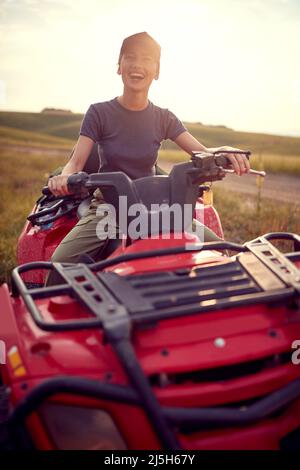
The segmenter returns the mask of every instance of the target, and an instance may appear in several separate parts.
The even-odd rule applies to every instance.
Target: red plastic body
[[[300,309],[281,305],[256,304],[251,306],[230,308],[214,312],[183,316],[176,319],[164,320],[145,330],[135,330],[131,339],[145,375],[149,377],[155,374],[180,374],[224,367],[237,364],[242,368],[245,363],[288,352],[292,355],[291,343],[296,339],[300,339]],[[18,348],[26,374],[19,378],[9,362],[3,368],[3,379],[12,389],[12,400],[15,405],[33,388],[47,379],[59,375],[69,375],[90,378],[117,384],[128,384],[127,379],[110,345],[103,340],[102,330],[85,330],[72,332],[50,333],[40,330],[35,324],[20,298],[11,299],[6,285],[0,288],[0,300],[2,311],[0,324],[1,338],[5,341],[8,353],[14,346]],[[221,381],[207,381],[199,383],[187,380],[180,384],[154,388],[161,405],[188,407],[224,406],[262,397],[282,387],[300,376],[300,367],[289,361],[277,366],[265,367],[260,371]],[[276,416],[242,428],[221,429],[177,435],[183,449],[278,449],[282,438],[300,426],[300,400],[296,400]],[[160,445],[142,409],[133,406],[64,394],[60,394],[51,399],[57,403],[89,407],[97,407],[105,410],[112,415],[129,449],[159,449]],[[114,266],[110,270],[122,275],[159,271],[212,264],[228,263],[230,259],[217,252],[209,251],[200,253],[184,253],[180,255],[131,261]],[[37,301],[44,318],[48,320],[77,318],[87,316],[87,311],[73,299],[65,296]],[[26,421],[37,448],[52,449],[53,445],[36,412]],[[184,240],[158,240],[140,240],[127,248],[121,246],[113,256],[125,252],[139,252],[153,248],[158,249],[182,244]],[[216,347],[216,338],[223,338],[226,347]],[[161,353],[167,349],[168,355]]]
[[[19,238],[17,248],[17,264],[20,265],[34,261],[49,261],[54,251],[63,238],[65,237],[77,222],[76,210],[72,215],[63,217],[48,225],[40,227],[34,226],[28,221],[27,221]],[[207,226],[221,238],[224,237],[222,228],[218,213],[212,205],[204,205],[200,197],[196,203],[195,214],[195,218]],[[24,274],[24,281],[29,283],[38,284],[43,284],[45,280],[45,270],[37,270]],[[35,207],[32,213],[35,213],[37,208]]]

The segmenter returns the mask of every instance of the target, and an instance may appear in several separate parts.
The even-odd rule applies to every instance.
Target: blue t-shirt
[[[99,143],[100,155],[100,166],[99,171],[122,171],[133,179],[153,175],[158,152],[162,141],[166,139],[175,140],[179,135],[187,130],[176,116],[167,109],[160,108],[149,101],[147,108],[141,111],[132,111],[125,108],[116,99],[91,105],[85,115],[81,125],[80,134],[86,136]]]

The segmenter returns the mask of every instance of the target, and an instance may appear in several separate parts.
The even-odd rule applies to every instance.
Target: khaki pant
[[[84,253],[99,261],[102,252],[106,246],[108,240],[107,233],[99,233],[99,226],[97,230],[98,224],[104,216],[97,216],[97,210],[100,205],[105,209],[105,202],[99,190],[94,193],[95,198],[92,201],[87,214],[79,220],[72,230],[68,233],[55,250],[51,258],[51,262],[70,263],[75,263],[79,262],[80,258]],[[61,282],[61,277],[54,271],[50,271],[46,281],[46,286],[55,285]],[[116,226],[116,230],[118,234],[118,230]]]
[[[101,253],[106,246],[108,239],[106,232],[99,233],[99,226],[98,224],[104,216],[104,215],[97,216],[96,212],[100,204],[104,206],[101,207],[105,210],[105,202],[100,192],[96,193],[88,211],[87,215],[81,218],[56,249],[51,259],[52,262],[71,263],[78,263],[82,254],[87,254],[97,261],[101,258]],[[213,231],[206,227],[204,227],[204,242],[215,241],[219,241],[221,240]],[[61,283],[61,278],[54,270],[49,273],[46,283],[46,285],[55,285]],[[116,228],[117,234],[119,230]]]

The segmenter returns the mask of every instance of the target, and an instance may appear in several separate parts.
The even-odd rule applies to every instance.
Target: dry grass
[[[46,183],[49,173],[57,167],[64,164],[66,158],[35,154],[14,152],[7,150],[0,150],[0,185],[1,189],[0,212],[0,282],[7,281],[10,275],[11,270],[15,265],[16,261],[15,254],[16,245],[18,237],[29,213],[30,213],[35,201],[39,197],[41,189]]]
[[[14,145],[36,147],[63,149],[70,150],[73,146],[73,141],[64,138],[58,137],[54,137],[50,135],[41,133],[32,132],[9,128],[10,127],[0,126],[0,144],[9,145]]]
[[[249,149],[255,153],[276,154],[283,156],[292,155],[300,157],[300,137],[290,137],[247,132],[235,131],[224,126],[213,126],[186,122],[185,125],[191,133],[207,147],[214,147],[222,145],[229,145],[241,148]],[[82,114],[40,113],[12,112],[6,112],[2,111],[0,114],[0,126],[5,126],[26,131],[48,134],[53,136],[57,136],[73,140],[77,139],[80,126],[83,116]],[[172,142],[168,141],[163,143],[164,149],[174,149],[177,147]]]
[[[278,201],[266,200],[260,201],[259,194],[255,197],[251,196],[239,195],[238,193],[229,191],[224,192],[221,188],[214,188],[214,204],[220,216],[224,232],[225,238],[239,243],[243,243],[265,233],[281,231],[300,233],[300,204],[279,203]]]
[[[20,153],[1,149],[0,154],[0,184],[1,188],[0,217],[0,282],[6,281],[10,278],[10,273],[16,262],[15,253],[17,240],[27,216],[30,212],[36,199],[40,196],[41,187],[46,184],[49,173],[59,166],[64,165],[67,157],[54,157],[46,154]],[[224,192],[218,188],[214,190],[215,198],[215,205],[219,212],[222,222],[226,239],[238,242],[244,242],[269,231],[290,231],[300,233],[300,206],[269,201],[260,201],[254,197],[245,197],[229,191]],[[176,158],[180,158],[177,152]]]

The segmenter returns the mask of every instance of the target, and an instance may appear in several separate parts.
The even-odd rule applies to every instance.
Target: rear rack
[[[131,342],[131,333],[133,326],[185,315],[198,314],[259,302],[270,303],[298,298],[300,291],[300,272],[289,259],[300,259],[300,237],[294,234],[284,233],[270,233],[243,245],[226,242],[218,242],[199,244],[141,253],[125,255],[88,266],[83,264],[32,263],[15,268],[13,278],[15,295],[21,295],[34,321],[41,329],[49,331],[66,331],[87,328],[103,328],[104,333],[114,350],[127,375],[164,449],[181,449],[171,424],[175,423],[159,404],[149,382],[142,369]],[[115,273],[101,271],[109,266],[130,260],[202,250],[228,250],[238,252],[235,259],[221,265],[181,269],[174,272],[166,271],[140,275],[119,276]],[[44,321],[35,300],[66,294],[74,297],[92,313],[92,318],[52,323]],[[20,275],[28,270],[41,269],[55,269],[65,281],[63,285],[31,289],[27,289]],[[207,419],[216,424],[220,424],[220,407],[204,410],[185,410],[189,416],[188,420]],[[293,240],[296,253],[284,255],[268,241],[275,238]],[[243,420],[236,417],[229,418],[230,413],[223,411],[232,424],[241,424]],[[250,420],[257,419],[271,408],[262,406],[261,413],[251,415]],[[296,396],[300,395],[299,380],[294,383],[297,389]]]

